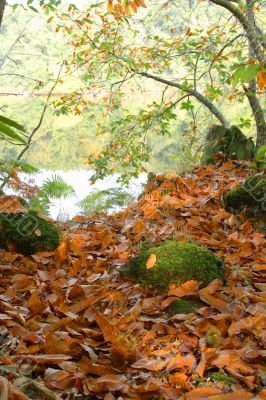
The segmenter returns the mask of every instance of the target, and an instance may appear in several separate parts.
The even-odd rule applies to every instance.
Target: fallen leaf
[[[146,263],[146,268],[148,269],[152,269],[154,266],[157,260],[157,258],[155,254],[151,254],[149,257],[149,258]]]

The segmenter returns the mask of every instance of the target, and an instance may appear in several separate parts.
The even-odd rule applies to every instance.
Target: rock
[[[52,221],[41,218],[35,211],[29,211],[24,213],[9,214],[3,213],[0,214],[0,247],[4,248],[7,250],[11,249],[24,255],[30,255],[40,251],[51,251],[56,249],[60,243],[61,237],[60,230]]]
[[[224,280],[225,267],[221,259],[213,253],[204,248],[192,244],[172,241],[167,241],[157,247],[151,248],[141,253],[129,261],[122,270],[122,276],[134,279],[144,285],[151,285],[158,288],[166,289],[171,284],[181,284],[189,280],[197,280],[202,286],[206,286],[210,282],[216,278]],[[146,264],[151,254],[156,254],[156,262],[152,269],[147,269]]]
[[[201,163],[204,164],[213,163],[214,161],[213,156],[220,152],[224,154],[226,158],[230,159],[241,160],[249,160],[254,158],[255,151],[255,147],[252,139],[246,137],[237,126],[233,126],[229,129],[222,126],[217,125],[213,125],[208,132],[206,138],[206,143],[203,152]]]
[[[259,214],[265,214],[266,210],[266,179],[259,175],[253,175],[248,177],[242,186],[238,188],[231,190],[224,195],[224,202],[226,210],[240,212],[244,209],[248,212],[249,216],[255,216]]]

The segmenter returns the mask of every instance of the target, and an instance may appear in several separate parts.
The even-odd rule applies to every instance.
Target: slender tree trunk
[[[266,123],[263,109],[258,98],[256,94],[256,81],[255,79],[249,83],[248,89],[244,88],[246,95],[253,113],[256,125],[257,134],[256,145],[256,149],[265,144],[266,144]],[[247,18],[250,24],[256,29],[256,27],[253,9],[254,5],[254,0],[246,0],[247,14]],[[250,41],[249,41],[249,58],[254,60],[255,56],[255,52]],[[257,35],[261,35],[259,31],[257,31]]]
[[[3,18],[4,11],[6,3],[6,0],[0,0],[0,26],[1,26]]]

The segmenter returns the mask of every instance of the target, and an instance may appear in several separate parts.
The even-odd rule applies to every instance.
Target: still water
[[[96,190],[103,190],[113,188],[121,187],[117,181],[119,174],[112,175],[100,181],[97,181],[94,185],[90,185],[89,178],[93,175],[93,171],[84,169],[78,169],[65,172],[59,170],[55,171],[47,170],[43,170],[36,174],[23,176],[24,181],[34,180],[35,184],[40,187],[47,179],[51,179],[55,175],[62,177],[65,182],[73,187],[75,194],[67,199],[53,200],[50,207],[50,214],[52,218],[63,220],[69,219],[81,213],[81,211],[77,203],[82,200],[91,193]],[[132,178],[128,187],[123,187],[123,190],[130,193],[136,200],[143,190],[143,186],[147,180],[147,173],[141,173],[138,178]]]

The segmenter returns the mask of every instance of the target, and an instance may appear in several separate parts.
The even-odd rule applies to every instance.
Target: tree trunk
[[[263,109],[260,104],[260,102],[256,94],[256,81],[255,79],[249,83],[248,90],[244,88],[246,95],[253,113],[256,125],[257,134],[256,145],[256,150],[262,145],[266,144],[266,123]],[[254,0],[246,0],[247,14],[247,18],[250,24],[256,29],[256,26],[253,9],[254,5]],[[255,52],[252,46],[252,43],[248,39],[249,49],[249,58],[254,60],[255,56]],[[257,35],[261,35],[259,31],[257,31]]]
[[[209,0],[210,2],[218,5],[226,9],[232,13],[242,25],[247,36],[249,42],[252,47],[258,61],[262,66],[266,66],[266,60],[263,47],[260,40],[258,39],[256,29],[254,25],[249,20],[239,8],[234,5],[228,0]]]
[[[0,26],[1,26],[3,18],[4,11],[6,3],[6,0],[0,0]]]

